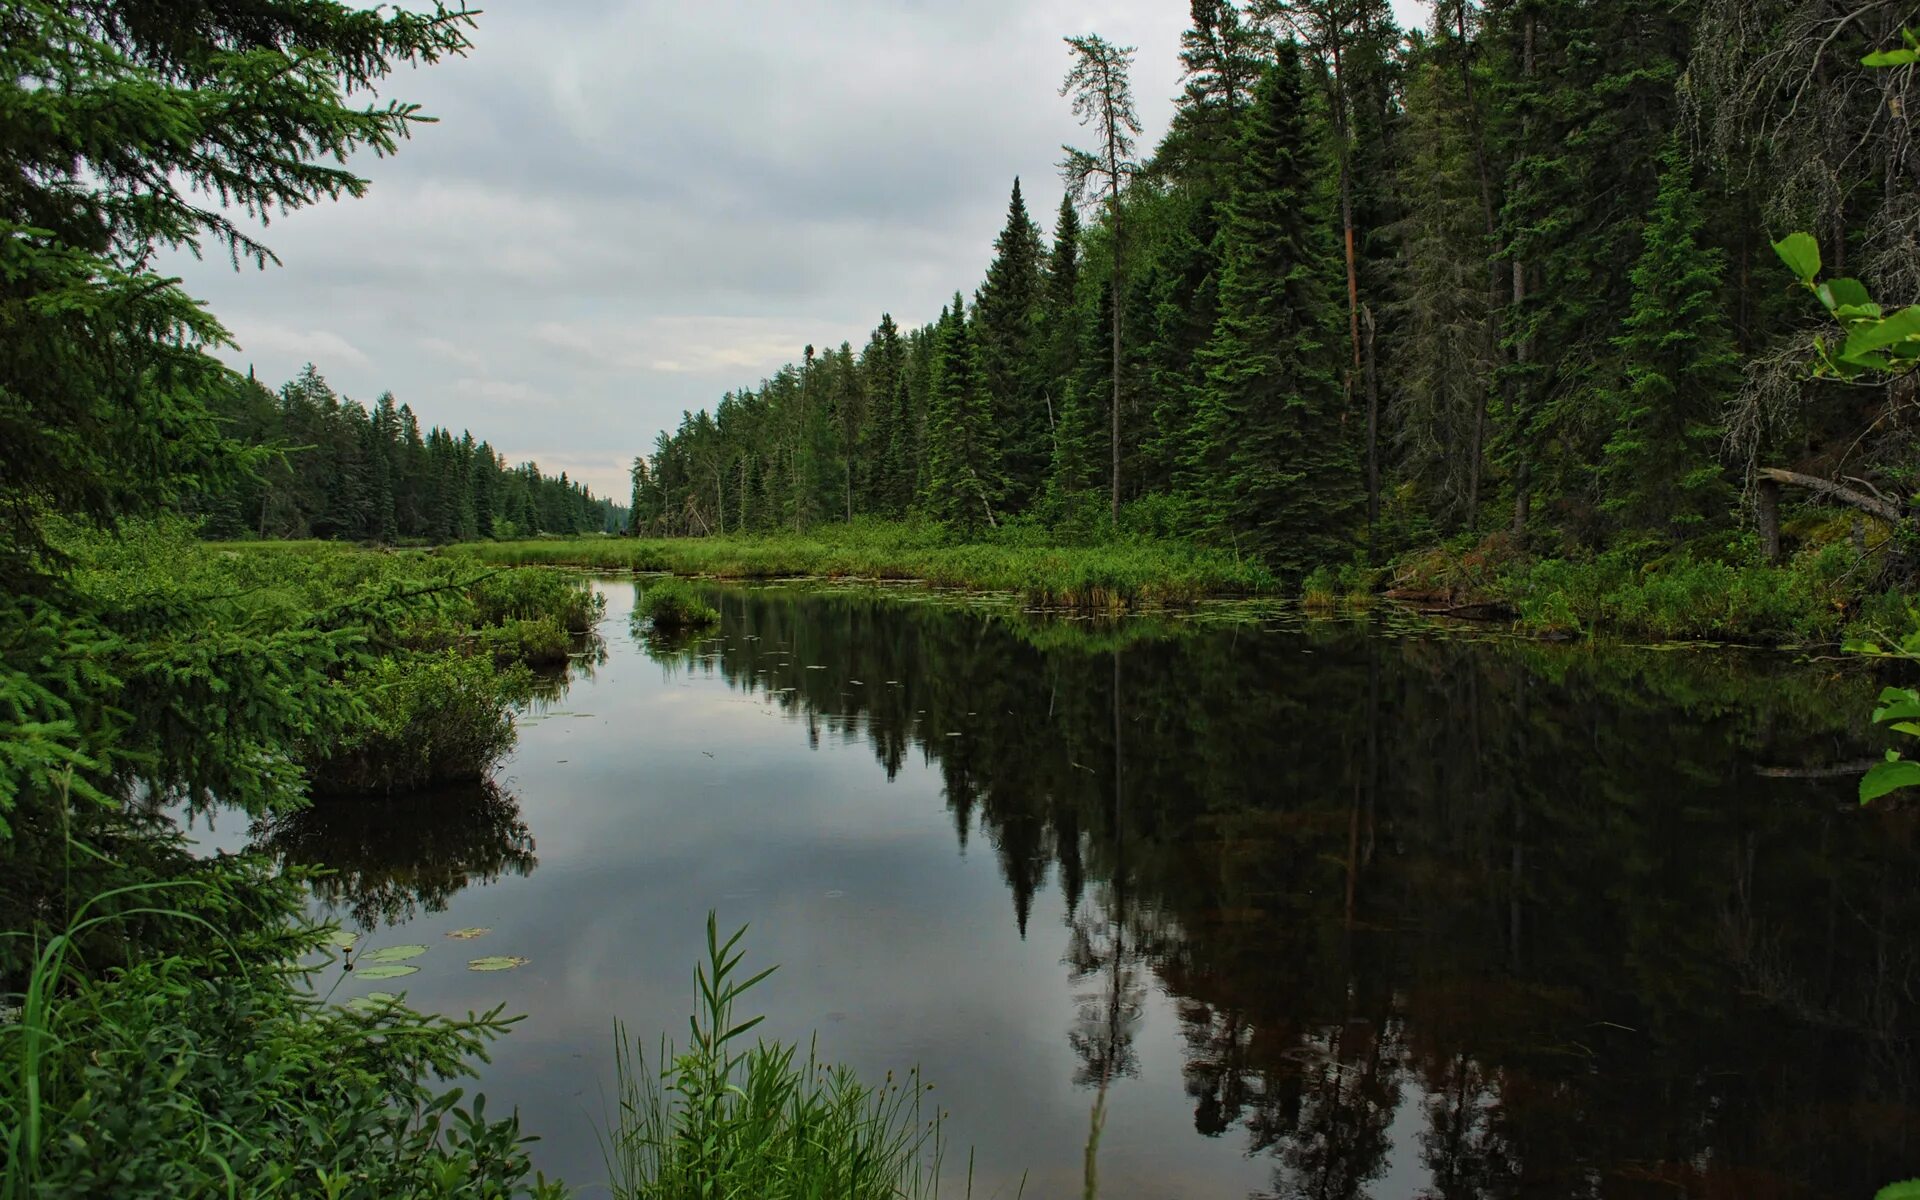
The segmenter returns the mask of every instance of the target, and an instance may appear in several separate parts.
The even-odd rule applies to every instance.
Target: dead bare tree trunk
[[[1777,565],[1781,559],[1781,550],[1779,520],[1779,501],[1780,483],[1772,479],[1761,479],[1756,486],[1756,517],[1763,558],[1768,565]]]

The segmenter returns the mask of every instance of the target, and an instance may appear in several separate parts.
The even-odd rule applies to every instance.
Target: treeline
[[[1185,83],[1169,130],[1147,157],[1136,156],[1129,49],[1075,37],[1066,88],[1096,150],[1067,152],[1068,193],[1048,241],[1016,186],[984,281],[919,330],[883,318],[866,345],[814,353],[684,421],[633,467],[635,529],[671,535],[794,528],[860,514],[925,516],[971,530],[1024,518],[1086,532],[1106,527],[1197,535],[1259,553],[1281,570],[1372,559],[1454,537],[1552,553],[1755,555],[1742,496],[1756,467],[1897,488],[1913,458],[1913,422],[1896,418],[1913,389],[1810,382],[1806,368],[1817,319],[1767,245],[1790,229],[1818,230],[1832,262],[1892,302],[1920,294],[1920,151],[1902,123],[1915,102],[1914,71],[1865,71],[1861,56],[1898,41],[1915,5],[1889,0],[1438,0],[1426,31],[1397,29],[1385,0],[1195,0],[1180,53]]]
[[[313,538],[390,543],[404,541],[452,542],[472,539],[616,532],[627,527],[628,512],[566,476],[546,477],[532,461],[512,466],[488,443],[435,425],[424,433],[413,410],[385,392],[371,408],[336,394],[311,364],[275,393],[250,375],[215,394],[214,407],[231,436],[247,446],[278,451],[263,456],[254,470],[199,492],[187,505],[211,538]]]

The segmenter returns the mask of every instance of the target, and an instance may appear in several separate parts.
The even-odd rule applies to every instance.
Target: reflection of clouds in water
[[[1754,1165],[1838,1191],[1876,1168],[1873,1130],[1810,1141],[1814,1108],[1846,1103],[1912,1040],[1910,1019],[1869,1035],[1856,1010],[1816,1033],[1741,983],[1728,922],[1754,933],[1778,996],[1808,995],[1806,980],[1871,981],[1887,946],[1902,978],[1920,905],[1913,852],[1828,802],[1845,782],[1758,780],[1746,767],[1851,753],[1855,683],[1755,661],[1439,640],[1414,628],[1370,644],[1365,623],[1304,624],[1268,633],[1187,623],[1032,625],[1005,614],[774,592],[717,591],[725,617],[717,647],[661,648],[616,635],[601,673],[548,718],[526,728],[511,778],[541,849],[539,873],[461,892],[414,927],[486,925],[530,966],[484,982],[422,974],[418,999],[460,1011],[483,999],[533,1015],[499,1050],[488,1092],[526,1110],[543,1165],[590,1179],[600,1160],[585,1127],[614,1015],[636,1033],[683,1030],[706,910],[750,924],[749,962],[782,965],[761,996],[773,1036],[807,1038],[873,1076],[919,1062],[956,1118],[952,1133],[1007,1195],[1030,1168],[1028,1195],[1074,1194],[1095,1077],[1114,1080],[1100,1158],[1105,1196],[1505,1194],[1527,1177],[1580,1178],[1683,1150],[1695,1160]],[[609,629],[620,630],[632,587],[612,585]],[[1125,742],[1125,787],[1113,794],[1114,729]],[[1674,804],[1675,763],[1689,767],[1687,803]]]

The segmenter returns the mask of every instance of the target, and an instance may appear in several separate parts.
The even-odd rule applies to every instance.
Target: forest
[[[1908,124],[1914,67],[1861,65],[1899,40],[1915,6],[1896,0],[1438,0],[1426,29],[1400,30],[1384,0],[1194,0],[1179,54],[1184,83],[1170,126],[1149,146],[1128,80],[1135,51],[1094,36],[1071,38],[1064,88],[1090,149],[1065,148],[1066,200],[1043,232],[1016,179],[984,279],[923,326],[883,316],[865,344],[817,351],[685,418],[633,465],[635,530],[672,536],[796,529],[862,516],[927,518],[968,533],[1033,522],[1061,536],[1180,535],[1256,556],[1282,576],[1388,566],[1397,578],[1456,575],[1460,565],[1570,559],[1632,572],[1814,560],[1839,542],[1855,595],[1903,578],[1912,476],[1914,375],[1816,377],[1816,344],[1830,324],[1769,243],[1806,230],[1853,289],[1903,304],[1920,293],[1920,156]]]
[[[617,532],[628,525],[627,511],[565,477],[547,477],[532,461],[510,467],[489,443],[435,425],[424,434],[412,408],[384,392],[371,409],[338,395],[310,363],[298,377],[272,392],[249,373],[215,392],[213,408],[232,439],[262,454],[256,470],[190,496],[181,507],[201,520],[203,533],[212,538],[313,538],[381,543],[445,543],[482,538]]]

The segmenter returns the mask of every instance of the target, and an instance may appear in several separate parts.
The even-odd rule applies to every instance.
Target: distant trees
[[[311,363],[276,394],[253,378],[235,379],[212,395],[211,407],[238,443],[264,451],[255,471],[204,484],[184,499],[186,510],[203,518],[205,533],[215,537],[284,537],[386,542],[399,540],[447,542],[478,538],[621,531],[627,526],[627,511],[561,476],[549,479],[532,462],[510,467],[489,443],[434,426],[423,435],[413,410],[384,393],[371,409],[337,395]]]

